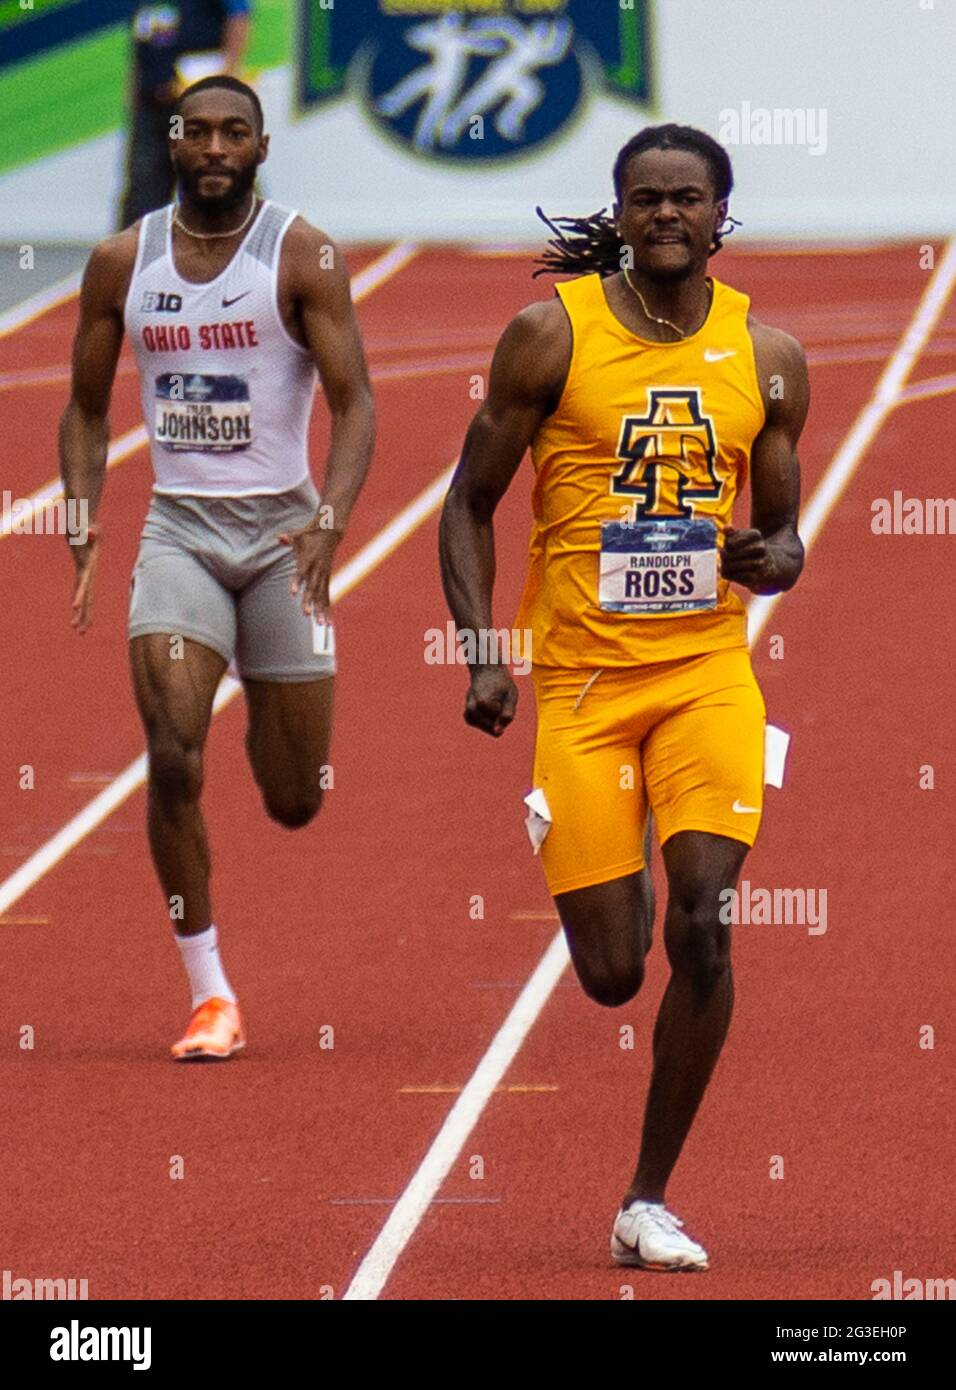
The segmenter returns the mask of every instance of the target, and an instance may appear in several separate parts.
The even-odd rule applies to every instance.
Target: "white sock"
[[[236,1003],[236,997],[225,975],[219,955],[217,940],[217,930],[214,923],[205,930],[195,935],[177,935],[176,939],[191,985],[193,1010],[210,997],[219,997]]]

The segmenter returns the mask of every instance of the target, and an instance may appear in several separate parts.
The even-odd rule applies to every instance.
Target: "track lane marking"
[[[27,326],[48,311],[69,301],[77,295],[81,284],[82,272],[75,271],[30,296],[25,300],[0,314],[0,340]]]
[[[459,1094],[464,1088],[459,1084],[441,1084],[437,1083],[429,1085],[406,1085],[398,1088],[398,1094],[432,1095],[437,1094]],[[496,1086],[495,1094],[513,1094],[552,1093],[558,1091],[558,1084],[511,1084]]]
[[[570,959],[560,927],[488,1048],[343,1294],[343,1300],[366,1301],[377,1299],[398,1261],[533,1025],[542,1012]],[[956,239],[951,239],[924,292],[906,330],[885,367],[872,394],[824,474],[810,502],[800,529],[807,551],[842,494],[876,432],[893,405],[922,348],[939,319],[956,279]],[[756,596],[748,605],[748,633],[751,644],[762,631],[780,596]]]
[[[12,506],[8,514],[0,518],[0,540],[14,533],[14,526],[29,521],[30,533],[36,533],[40,530],[35,525],[36,518],[64,496],[64,486],[62,480],[55,479],[45,484],[25,498],[16,500],[26,503],[25,507],[16,508],[16,516]],[[108,446],[106,469],[110,471],[134,454],[149,441],[145,427],[141,425],[128,431]]]
[[[905,405],[931,399],[956,391],[956,373],[942,376],[927,378],[907,386],[893,403],[893,410]]]
[[[801,520],[800,531],[806,550],[812,545],[833,509],[844,493],[875,435],[899,401],[907,378],[943,312],[956,279],[956,238],[952,238],[947,244],[904,334],[884,368],[870,399],[861,411],[818,485]],[[748,604],[748,637],[751,644],[756,640],[783,595],[755,595]]]

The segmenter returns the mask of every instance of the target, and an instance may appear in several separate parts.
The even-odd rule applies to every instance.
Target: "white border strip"
[[[498,1031],[343,1295],[344,1300],[376,1300],[397,1262],[527,1035],[549,998],[568,960],[563,934],[559,929],[513,1008]],[[830,464],[808,507],[806,524],[801,529],[807,550],[819,533],[897,395],[941,313],[956,278],[956,242],[949,243],[906,332],[886,366],[871,399]],[[755,599],[748,607],[751,641],[762,630],[779,595]]]
[[[0,338],[7,336],[25,326],[48,310],[75,297],[81,284],[82,271],[75,271],[58,281],[35,293],[20,303],[0,313]]]

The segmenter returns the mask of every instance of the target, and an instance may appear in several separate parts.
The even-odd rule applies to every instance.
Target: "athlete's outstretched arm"
[[[305,610],[324,615],[329,603],[328,587],[333,554],[344,532],[370,466],[375,439],[375,410],[365,356],[354,309],[344,254],[323,232],[300,219],[289,229],[282,255],[289,255],[289,282],[303,335],[319,373],[331,417],[331,438],[322,490],[322,510],[307,528],[286,539],[294,545]]]
[[[99,244],[92,253],[84,273],[80,296],[80,318],[73,346],[71,396],[61,420],[59,438],[60,469],[67,503],[75,502],[83,508],[89,533],[83,544],[71,544],[76,567],[72,625],[81,633],[89,627],[99,532],[94,523],[104,484],[109,437],[109,404],[123,333],[122,308],[135,256],[136,234],[124,232]]]
[[[493,516],[541,422],[554,410],[563,389],[571,356],[571,326],[559,300],[532,305],[515,318],[501,337],[492,362],[488,395],[469,428],[462,454],[442,511],[439,538],[441,572],[444,591],[458,630],[491,630],[495,560]],[[518,693],[506,665],[472,665],[465,720],[497,738],[514,716]]]
[[[789,335],[751,321],[757,370],[767,418],[751,449],[751,529],[743,530],[727,529],[721,560],[722,575],[762,595],[789,590],[797,581],[804,564],[804,548],[797,531],[800,496],[800,476],[797,445],[808,411],[810,395],[806,362],[802,347]]]

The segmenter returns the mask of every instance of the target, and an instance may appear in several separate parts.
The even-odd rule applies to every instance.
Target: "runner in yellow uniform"
[[[515,627],[530,629],[538,721],[534,781],[542,860],[579,979],[590,996],[607,1006],[628,1002],[642,983],[655,906],[644,844],[650,808],[656,819],[670,889],[663,936],[672,972],[654,1030],[654,1065],[637,1168],[613,1227],[612,1254],[621,1263],[664,1269],[707,1268],[708,1257],[664,1204],[665,1189],[727,1034],[733,1001],[729,927],[721,921],[722,891],[735,887],[762,811],[764,704],[750,665],[744,609],[731,581],[760,594],[793,586],[804,563],[797,527],[800,476],[796,448],[810,399],[800,344],[751,317],[748,297],[706,275],[708,259],[720,246],[733,179],[728,155],[710,136],[686,126],[646,128],[620,151],[614,170],[615,216],[563,221],[544,268],[580,275],[559,285],[556,299],[526,308],[507,328],[495,353],[488,396],[471,427],[441,521],[441,560],[446,594],[459,631],[492,631],[493,513],[530,445],[535,473],[530,570]],[[514,716],[518,693],[506,664],[472,665],[465,720],[498,737]],[[751,527],[734,529],[732,507],[750,478]]]

